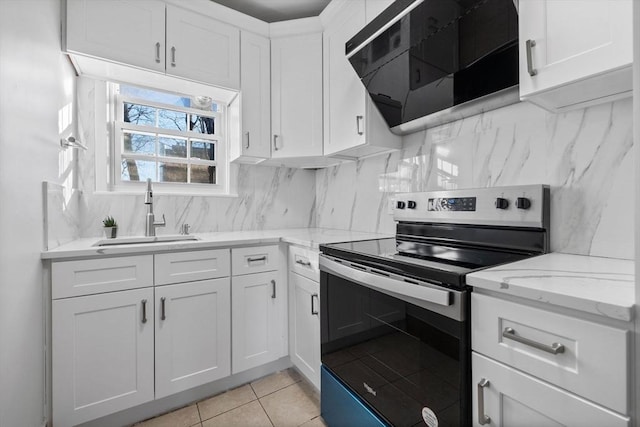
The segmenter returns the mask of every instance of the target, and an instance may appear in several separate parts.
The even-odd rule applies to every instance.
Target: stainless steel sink
[[[124,245],[139,244],[149,244],[164,243],[186,241],[196,241],[201,239],[191,235],[168,235],[164,236],[154,236],[126,237],[111,239],[100,240],[91,246],[95,247]]]

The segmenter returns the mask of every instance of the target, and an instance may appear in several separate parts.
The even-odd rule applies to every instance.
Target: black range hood
[[[455,120],[513,103],[518,101],[518,15],[513,0],[397,0],[350,40],[346,44],[346,55],[379,110],[394,133],[402,134]]]

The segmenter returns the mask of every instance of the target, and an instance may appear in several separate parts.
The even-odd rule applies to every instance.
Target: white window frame
[[[217,112],[154,102],[148,100],[117,93],[117,83],[107,83],[107,92],[109,133],[107,155],[106,191],[112,193],[137,194],[144,190],[146,182],[126,181],[121,179],[121,163],[124,158],[157,162],[167,161],[171,163],[216,166],[216,184],[154,182],[154,192],[158,194],[168,194],[218,196],[234,196],[230,192],[230,167],[228,154],[229,150],[228,125],[228,108],[224,103],[213,101],[219,107]],[[191,152],[190,139],[215,142],[215,160],[209,161],[190,157],[189,153],[185,158],[160,156],[156,149],[156,155],[149,155],[128,153],[123,155],[122,149],[123,131],[128,131],[185,138],[187,142],[187,153]],[[203,117],[212,117],[215,121],[214,134],[204,134],[188,130],[180,131],[125,122],[123,110],[125,102],[139,104],[157,108],[193,114]],[[188,93],[179,95],[189,97]]]

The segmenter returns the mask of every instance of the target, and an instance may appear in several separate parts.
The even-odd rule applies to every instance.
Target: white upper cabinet
[[[603,1],[581,0],[519,0],[519,46],[520,93],[521,99],[530,101],[552,111],[561,111],[614,100],[630,95],[632,87],[631,67],[632,61],[632,0]]]
[[[272,122],[271,158],[279,158],[313,156],[323,156],[322,131],[322,34],[317,33],[287,36],[272,39],[271,44]]]
[[[239,42],[239,29],[198,13],[186,10],[155,0],[67,0],[67,19],[66,50],[71,53],[84,55],[164,73],[174,76],[233,89],[239,89]]]
[[[165,68],[165,5],[163,1],[149,0],[67,0],[67,27],[66,48],[69,52],[85,54],[152,70],[164,72]]]
[[[353,157],[359,157],[381,153],[400,148],[401,140],[398,136],[391,134],[384,120],[371,101],[367,92],[345,54],[345,43],[366,25],[366,9],[364,0],[356,1],[335,0],[330,9],[326,9],[322,16],[325,26],[323,37],[324,79],[324,155],[338,154]]]
[[[195,12],[185,10],[171,5],[167,5],[166,32],[167,47],[166,54],[166,72],[173,75],[234,89],[238,89],[240,85],[240,34],[239,29]]]
[[[252,33],[242,31],[241,36],[241,113],[242,131],[238,149],[236,154],[232,155],[232,159],[242,163],[256,163],[263,159],[269,158],[271,151],[270,144],[271,126],[270,105],[271,101],[270,56],[270,39]]]

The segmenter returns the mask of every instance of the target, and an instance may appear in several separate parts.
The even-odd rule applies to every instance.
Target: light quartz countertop
[[[310,228],[301,228],[299,229],[291,229],[197,233],[192,234],[199,240],[191,241],[167,242],[147,244],[130,244],[98,247],[92,246],[103,238],[87,238],[79,239],[56,248],[41,253],[41,258],[56,260],[74,258],[161,252],[181,250],[217,248],[244,245],[273,244],[281,242],[303,246],[316,249],[322,244],[395,237],[392,235],[360,232],[334,229]]]
[[[632,319],[635,294],[634,262],[629,260],[555,253],[551,253],[520,261],[490,268],[467,275],[467,283],[475,288],[484,289],[582,311],[628,322]]]

